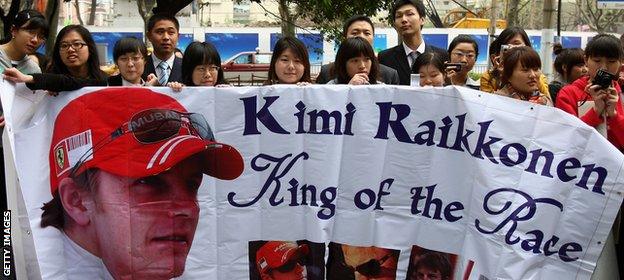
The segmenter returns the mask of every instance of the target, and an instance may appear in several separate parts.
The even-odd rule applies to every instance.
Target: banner
[[[27,210],[38,262],[43,279],[274,279],[422,279],[426,276],[441,279],[589,279],[623,198],[623,155],[596,131],[562,110],[457,87],[417,88],[390,86],[279,86],[232,88],[187,88],[176,94],[165,88],[87,88],[53,97],[3,82],[2,97],[20,185]]]

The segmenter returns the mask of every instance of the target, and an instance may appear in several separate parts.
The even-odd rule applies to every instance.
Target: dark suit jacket
[[[381,82],[386,84],[390,84],[399,85],[399,76],[396,70],[381,64],[380,63],[380,68]],[[323,65],[319,74],[316,80],[316,84],[325,84],[331,80],[335,79],[330,73],[334,63],[332,63]]]
[[[177,57],[175,57],[174,61],[169,78],[167,82],[178,82],[182,83],[183,82],[182,77],[182,59]],[[151,54],[147,59],[143,75],[142,76],[143,80],[147,80],[147,76],[150,74],[155,74],[156,76],[156,72]]]
[[[122,86],[122,78],[120,74],[112,76],[110,76],[108,78],[108,86]]]
[[[410,85],[410,75],[412,72],[411,66],[408,63],[404,48],[402,44],[400,44],[392,48],[383,51],[378,54],[378,59],[380,63],[387,66],[397,70],[399,77],[401,85]],[[440,53],[446,56],[446,50],[441,49],[431,45],[432,44],[425,44],[425,52],[435,51]]]

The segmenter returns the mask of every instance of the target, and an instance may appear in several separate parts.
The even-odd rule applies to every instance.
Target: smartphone
[[[462,67],[462,63],[455,63],[445,62],[445,69],[446,71],[453,70],[456,72],[457,72],[461,71]]]

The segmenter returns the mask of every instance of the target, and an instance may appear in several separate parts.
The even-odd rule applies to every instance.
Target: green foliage
[[[297,5],[296,11],[303,17],[315,23],[317,29],[323,33],[327,39],[339,41],[342,36],[342,28],[345,21],[352,16],[361,14],[373,17],[380,11],[385,10],[389,10],[392,4],[393,0],[367,1],[331,0],[318,0],[314,1],[310,0],[293,0],[290,2]]]

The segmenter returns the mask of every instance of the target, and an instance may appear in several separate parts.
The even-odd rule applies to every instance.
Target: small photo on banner
[[[398,261],[400,250],[376,247],[361,247],[331,242],[329,245],[329,254],[327,264],[327,280],[371,279],[386,280],[392,280],[396,279],[396,274]]]
[[[406,280],[439,279],[449,280],[454,279],[469,279],[474,263],[471,259],[464,263],[461,258],[457,255],[449,253],[431,250],[414,245],[411,251],[409,264],[407,269]]]
[[[324,279],[324,267],[325,243],[316,243],[305,240],[293,241],[249,241],[249,262],[250,280],[273,279],[297,279],[320,280]]]

